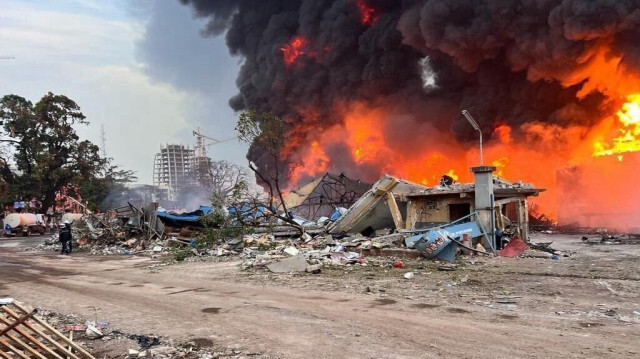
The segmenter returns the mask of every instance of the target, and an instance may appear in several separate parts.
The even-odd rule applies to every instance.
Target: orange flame
[[[619,103],[619,110],[594,125],[578,124],[553,124],[542,122],[528,122],[517,128],[501,125],[495,128],[493,137],[484,145],[484,160],[498,168],[496,174],[507,179],[533,183],[548,190],[531,201],[549,218],[558,218],[558,208],[572,206],[574,201],[565,199],[568,191],[577,189],[578,180],[585,190],[575,194],[575,198],[592,198],[597,205],[590,205],[579,211],[591,213],[606,204],[613,213],[619,201],[634,201],[640,194],[637,190],[631,195],[608,185],[606,192],[598,189],[607,186],[596,179],[596,173],[613,173],[628,180],[635,180],[640,156],[640,77],[629,73],[622,66],[621,58],[612,56],[604,48],[592,54],[590,59],[581,58],[580,70],[564,73],[548,80],[560,80],[565,87],[583,83],[577,97],[583,97],[594,92],[600,92],[608,98],[607,108]],[[479,151],[476,147],[460,144],[453,135],[422,121],[403,118],[393,112],[394,105],[381,99],[374,105],[357,103],[335,104],[333,110],[343,118],[343,122],[317,131],[309,125],[323,122],[319,120],[296,124],[294,131],[309,137],[294,137],[287,159],[296,164],[291,172],[290,185],[297,185],[298,181],[328,171],[345,172],[348,176],[374,182],[379,175],[386,173],[429,186],[437,185],[442,174],[447,174],[457,181],[470,182],[474,179],[468,167],[478,166]],[[591,166],[584,176],[563,186],[557,176],[562,170],[584,164]],[[283,51],[285,62],[294,62],[298,56],[303,55],[306,42],[302,41],[291,50]],[[368,11],[364,1],[357,1],[363,15],[363,23],[375,22],[375,11]],[[528,69],[529,80],[541,80],[548,71]],[[326,153],[334,153],[333,148],[351,158],[333,158]],[[313,117],[313,109],[306,109],[308,117]],[[308,139],[311,147],[298,142]]]
[[[621,108],[617,113],[618,123],[620,127],[618,131],[620,135],[612,139],[612,145],[599,141],[594,142],[594,150],[593,157],[608,155],[617,155],[618,160],[622,161],[622,154],[624,153],[640,151],[640,94],[632,94],[627,97],[628,102],[624,103]]]
[[[300,36],[296,36],[287,44],[280,48],[283,54],[284,61],[287,66],[291,65],[302,55],[304,55],[308,46],[308,41],[304,38]]]
[[[310,177],[320,173],[326,173],[330,161],[329,157],[321,146],[318,141],[313,141],[308,149],[307,153],[304,154],[305,158],[304,163],[299,166],[292,166],[289,173],[289,179],[290,185],[295,185],[304,177]]]
[[[498,136],[501,142],[505,144],[509,144],[512,140],[511,136],[511,132],[512,130],[510,126],[506,125],[501,125],[496,128],[495,129],[494,131]]]
[[[459,176],[455,173],[454,169],[450,169],[446,174],[447,175],[453,179],[454,181],[458,181],[459,180]]]
[[[492,162],[492,166],[496,167],[496,172],[495,174],[500,177],[504,177],[504,170],[508,164],[509,162],[509,158],[505,156],[493,161]]]

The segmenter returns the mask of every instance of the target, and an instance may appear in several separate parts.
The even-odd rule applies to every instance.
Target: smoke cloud
[[[285,118],[289,127],[287,158],[291,170],[301,160],[300,153],[308,150],[309,144],[331,136],[340,137],[334,130],[338,126],[346,126],[344,114],[356,104],[360,108],[385,110],[378,116],[384,144],[402,151],[408,149],[410,141],[419,142],[418,149],[441,144],[435,137],[440,134],[451,134],[457,146],[468,147],[474,143],[476,135],[459,113],[460,109],[468,109],[480,124],[486,138],[490,138],[498,126],[506,124],[513,128],[514,139],[522,136],[521,127],[535,122],[563,127],[574,126],[592,127],[613,111],[612,93],[594,74],[596,68],[616,59],[614,73],[640,72],[640,0],[433,0],[411,1],[389,0],[180,0],[192,8],[196,16],[209,19],[203,34],[213,36],[225,33],[229,53],[242,57],[244,62],[236,82],[239,93],[229,100],[230,106],[237,111],[252,109],[272,112]],[[377,162],[359,163],[344,139],[325,146],[316,167],[324,170],[345,171],[366,180],[376,179],[386,167]],[[263,169],[267,168],[265,155],[253,147],[247,157]],[[294,182],[301,177],[289,176]]]

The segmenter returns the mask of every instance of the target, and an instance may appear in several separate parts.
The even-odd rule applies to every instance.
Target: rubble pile
[[[513,239],[522,238],[524,245],[509,253],[510,257],[521,255],[548,257],[561,256],[542,247],[536,248],[529,246],[526,198],[544,190],[522,182],[514,183],[492,176],[477,177],[475,183],[456,183],[450,176],[444,175],[439,185],[428,187],[387,175],[372,185],[355,184],[338,177],[324,177],[288,194],[281,207],[259,203],[237,203],[223,210],[204,205],[191,212],[168,212],[154,203],[136,207],[131,204],[110,210],[104,215],[87,214],[73,223],[73,236],[78,247],[96,255],[171,255],[176,261],[195,260],[205,257],[223,258],[240,257],[243,261],[242,268],[263,267],[273,271],[303,271],[312,266],[311,272],[318,272],[317,266],[367,264],[363,257],[372,255],[434,258],[454,262],[456,255],[495,255]],[[494,190],[495,213],[515,211],[510,218],[503,214],[497,216],[491,225],[485,209],[471,211],[476,205],[475,196],[481,196],[486,203],[491,195],[478,185],[486,177]],[[329,205],[317,200],[325,195],[324,186],[351,194],[347,202],[337,199]],[[41,248],[57,249],[57,244],[49,242]],[[448,211],[440,210],[450,206],[452,199],[457,204]],[[348,209],[340,206],[348,203],[352,205]]]
[[[64,333],[73,332],[74,340],[91,352],[102,351],[106,350],[117,353],[118,358],[144,358],[167,359],[177,358],[192,359],[210,359],[224,357],[242,357],[265,358],[261,353],[248,353],[236,346],[221,347],[211,340],[202,338],[184,342],[175,342],[171,339],[149,334],[137,334],[127,333],[119,329],[111,328],[109,321],[94,321],[86,320],[76,315],[67,315],[39,308],[37,313],[53,327]]]

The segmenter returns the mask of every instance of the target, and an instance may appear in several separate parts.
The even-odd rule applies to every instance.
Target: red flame
[[[588,207],[578,211],[591,213],[603,208],[612,213],[619,207],[628,211],[640,196],[640,187],[630,185],[620,189],[614,184],[604,187],[602,180],[597,178],[596,173],[611,173],[633,182],[639,177],[637,166],[640,161],[640,77],[627,73],[620,65],[620,58],[606,56],[599,52],[576,73],[561,80],[565,86],[575,85],[580,78],[586,79],[578,96],[585,96],[594,91],[602,92],[609,100],[605,105],[616,110],[595,125],[574,124],[562,125],[528,121],[517,129],[503,124],[495,128],[494,135],[484,143],[484,162],[498,168],[495,174],[508,180],[529,182],[548,190],[532,200],[539,211],[554,219],[558,219],[558,210],[564,211],[564,218],[570,218],[576,200],[567,200],[568,191],[579,187],[586,189],[575,195]],[[286,157],[293,163],[290,178],[292,187],[300,181],[328,171],[343,172],[352,177],[374,182],[379,175],[386,173],[429,186],[437,185],[441,175],[448,174],[464,183],[474,180],[468,168],[479,164],[479,150],[476,144],[460,144],[451,133],[444,132],[423,121],[403,118],[402,111],[394,112],[394,103],[380,99],[374,104],[353,103],[333,105],[333,110],[343,118],[343,122],[319,131],[310,124],[322,123],[321,119],[297,124],[293,143]],[[560,175],[563,170],[576,166],[587,166],[582,177],[567,185]],[[333,157],[328,153],[346,153],[348,158]],[[313,109],[306,109],[305,117],[314,118]],[[373,12],[363,12],[363,20],[370,19]],[[311,146],[302,145],[299,140],[306,137],[307,141]],[[536,78],[536,73],[529,73],[530,78]],[[615,219],[607,219],[606,223],[614,223]]]
[[[368,5],[367,5],[365,0],[358,0],[356,4],[358,8],[361,13],[361,21],[363,25],[372,25],[377,19],[376,10]]]
[[[305,55],[308,45],[308,41],[304,38],[300,36],[294,36],[289,43],[280,48],[282,52],[284,61],[287,66],[292,65],[301,55]]]
[[[498,137],[502,143],[507,144],[511,142],[512,141],[511,134],[512,130],[510,126],[506,125],[501,125],[496,128],[494,132],[498,135]]]

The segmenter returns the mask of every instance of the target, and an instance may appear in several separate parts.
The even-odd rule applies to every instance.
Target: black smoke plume
[[[606,95],[598,92],[577,96],[586,78],[580,78],[567,86],[567,80],[579,72],[604,47],[608,56],[622,56],[621,66],[630,71],[640,70],[640,0],[303,0],[180,0],[193,8],[195,15],[210,19],[203,33],[210,36],[225,33],[230,53],[241,57],[244,62],[237,80],[239,93],[230,100],[230,106],[237,111],[249,109],[272,112],[286,119],[291,130],[290,142],[304,147],[308,139],[343,120],[335,109],[338,103],[362,102],[377,106],[383,104],[420,122],[429,122],[436,130],[453,132],[462,145],[475,138],[473,131],[459,114],[461,109],[468,109],[477,118],[487,138],[499,124],[509,124],[517,132],[519,125],[528,122],[593,125],[608,111]],[[291,65],[286,63],[282,50],[297,36],[305,39],[303,51]],[[332,168],[339,171],[353,169],[349,154],[340,155],[340,149],[331,155]],[[259,166],[263,160],[260,152],[253,148],[247,156]],[[375,178],[378,174],[374,169],[364,174]],[[436,83],[425,86],[425,76]],[[313,108],[313,115],[304,112]]]

